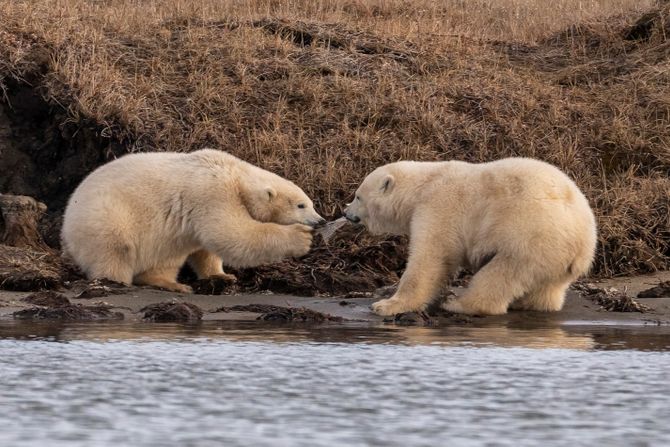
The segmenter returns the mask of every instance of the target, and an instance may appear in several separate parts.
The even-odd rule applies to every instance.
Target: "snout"
[[[318,217],[318,218],[314,220],[310,220],[308,223],[308,225],[314,227],[312,228],[317,228],[322,226],[326,224],[327,221],[323,218],[322,217]]]
[[[345,216],[349,221],[358,224],[356,223],[360,223],[361,219],[357,216],[350,213],[346,213]]]

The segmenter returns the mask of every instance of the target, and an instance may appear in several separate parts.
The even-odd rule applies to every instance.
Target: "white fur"
[[[373,303],[374,312],[384,315],[423,310],[438,293],[445,279],[464,266],[477,271],[463,297],[444,304],[447,310],[460,313],[490,315],[506,313],[510,304],[516,308],[544,311],[556,311],[562,308],[567,287],[578,277],[587,273],[594,257],[597,235],[595,218],[587,200],[572,180],[554,166],[537,160],[522,158],[510,158],[488,163],[475,164],[454,161],[442,162],[397,162],[380,167],[367,176],[356,192],[356,198],[346,210],[348,219],[358,220],[374,233],[406,234],[410,236],[410,254],[406,270],[393,297]]]
[[[301,189],[291,182],[221,151],[206,149],[187,154],[173,153],[146,153],[126,155],[97,169],[82,182],[72,195],[65,212],[62,234],[63,251],[76,262],[90,278],[103,277],[125,283],[147,284],[188,293],[189,288],[176,282],[177,272],[187,259],[200,277],[220,276],[229,279],[235,279],[222,271],[222,261],[232,267],[244,267],[279,261],[286,256],[302,256],[309,250],[312,238],[311,226],[323,220],[314,210],[312,202]]]

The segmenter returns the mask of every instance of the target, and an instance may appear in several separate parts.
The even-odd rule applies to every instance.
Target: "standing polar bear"
[[[506,313],[511,303],[514,308],[544,311],[556,311],[562,308],[567,287],[580,276],[588,272],[594,256],[597,235],[594,215],[586,199],[574,182],[558,169],[541,161],[523,158],[510,158],[488,163],[474,164],[456,161],[438,162],[397,162],[380,167],[367,176],[358,189],[354,201],[346,208],[346,218],[363,224],[373,233],[405,234],[410,236],[410,252],[407,266],[394,297],[374,302],[372,310],[381,315],[423,310],[438,293],[445,278],[464,266],[476,272],[463,296],[444,305],[445,310],[468,314],[493,315]]]
[[[132,283],[150,285],[181,292],[191,292],[190,287],[176,282],[178,271],[187,260],[200,278],[215,277],[234,280],[234,276],[224,273],[221,262],[232,267],[246,267],[275,262],[290,256],[302,256],[310,250],[313,227],[325,221],[315,211],[312,202],[298,186],[287,180],[243,161],[227,153],[210,149],[204,149],[189,154],[173,153],[144,153],[127,155],[98,168],[81,183],[70,198],[65,213],[62,232],[62,241],[65,254],[73,259],[90,278],[103,277],[128,284]]]

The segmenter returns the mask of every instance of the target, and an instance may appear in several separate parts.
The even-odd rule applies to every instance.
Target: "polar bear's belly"
[[[181,266],[189,255],[201,248],[199,244],[191,238],[182,236],[180,237],[171,237],[168,235],[153,235],[143,240],[141,239],[137,241],[137,249],[134,269],[136,274],[154,267],[158,265]]]

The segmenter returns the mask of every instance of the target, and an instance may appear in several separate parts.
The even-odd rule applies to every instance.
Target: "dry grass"
[[[29,248],[17,248],[0,244],[0,289],[23,291],[28,291],[53,288],[62,282],[62,267],[57,257],[51,254],[33,250]]]
[[[335,216],[365,174],[380,164],[401,159],[485,161],[511,155],[537,157],[556,164],[575,178],[595,206],[601,229],[597,274],[608,275],[668,268],[669,257],[670,147],[670,44],[667,40],[669,7],[664,6],[640,36],[625,34],[637,19],[654,7],[650,1],[621,0],[540,2],[528,0],[418,1],[347,0],[162,1],[0,0],[0,77],[23,79],[38,88],[46,98],[68,110],[68,119],[75,123],[94,122],[104,137],[123,142],[130,151],[150,150],[187,151],[208,145],[221,148],[296,181],[311,195],[324,215]]]

